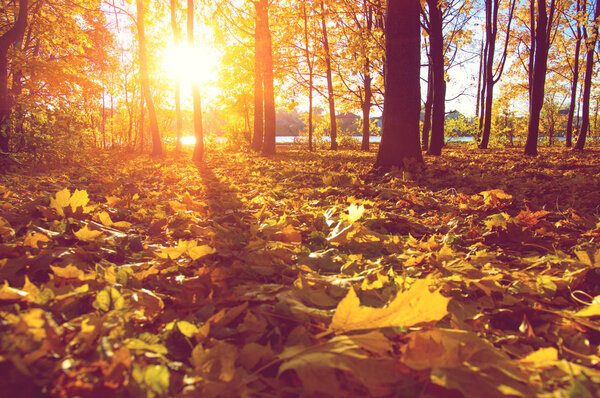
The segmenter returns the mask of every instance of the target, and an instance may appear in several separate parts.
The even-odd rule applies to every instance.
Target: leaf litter
[[[269,159],[240,153],[233,156],[214,154],[201,166],[176,157],[158,161],[139,156],[91,155],[88,162],[38,173],[22,172],[0,176],[0,368],[4,376],[0,385],[6,395],[71,397],[76,396],[374,396],[594,396],[598,395],[600,327],[600,165],[597,151],[574,154],[549,149],[538,159],[524,159],[510,150],[481,153],[453,147],[443,157],[427,159],[427,167],[419,172],[395,171],[380,177],[368,174],[374,155],[348,151],[312,154],[290,150]]]

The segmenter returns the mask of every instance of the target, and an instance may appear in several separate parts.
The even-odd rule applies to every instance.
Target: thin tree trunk
[[[573,126],[576,103],[577,103],[577,92],[579,76],[579,61],[581,44],[582,34],[580,23],[577,21],[577,29],[575,47],[573,74],[571,85],[571,101],[569,106],[569,110],[566,131],[566,138],[565,143],[566,147],[572,147]],[[579,15],[581,8],[581,0],[577,0],[577,14]],[[586,0],[583,0],[583,9],[585,9]]]
[[[535,56],[532,77],[533,78],[530,96],[530,104],[529,108],[530,112],[529,120],[528,133],[524,154],[532,156],[537,156],[537,146],[539,131],[540,115],[544,100],[544,94],[545,78],[547,67],[547,61],[549,46],[548,28],[551,23],[551,18],[549,22],[546,6],[546,0],[538,0],[538,15],[536,31],[535,50]],[[554,0],[551,0],[551,10],[554,5]]]
[[[143,93],[148,110],[150,128],[152,139],[152,156],[158,156],[162,155],[162,145],[159,131],[157,118],[151,91],[150,88],[147,47],[145,35],[144,20],[144,12],[142,0],[136,0],[137,12],[137,25],[139,45],[140,76],[142,85]]]
[[[574,149],[579,150],[583,150],[585,145],[586,138],[589,127],[589,115],[590,99],[592,80],[594,65],[594,55],[598,33],[598,27],[595,21],[597,21],[600,14],[600,2],[596,0],[596,5],[592,24],[591,33],[588,40],[586,40],[587,49],[586,62],[586,67],[583,90],[583,98],[582,121],[577,142]]]
[[[438,0],[427,0],[430,20],[430,50],[431,62],[433,70],[433,98],[432,121],[431,137],[428,152],[430,155],[440,156],[444,145],[445,102],[446,84],[444,74],[443,35],[442,28],[442,14]]]
[[[310,59],[309,39],[308,24],[308,17],[306,9],[306,2],[302,2],[302,6],[304,25],[304,35],[305,53],[306,61],[309,73],[309,90],[308,95],[309,101],[308,120],[308,124],[307,128],[308,132],[308,143],[309,151],[313,151],[313,65]]]
[[[273,66],[271,33],[269,27],[268,0],[260,0],[261,6],[260,8],[263,15],[261,19],[263,22],[262,31],[263,29],[264,47],[263,51],[264,57],[263,71],[264,73],[264,101],[265,123],[264,139],[261,152],[264,155],[271,155],[276,153],[276,116],[274,94],[274,87]]]
[[[176,142],[175,151],[179,153],[182,149],[182,128],[183,122],[181,108],[181,82],[178,76],[175,80],[175,102],[176,124]],[[176,49],[180,44],[181,38],[179,29],[177,25],[176,14],[176,0],[170,0],[171,16],[171,26],[173,33],[174,38],[174,42]]]
[[[426,152],[429,148],[429,142],[431,126],[431,116],[433,101],[433,71],[431,63],[429,59],[428,70],[427,91],[425,104],[424,105],[424,116],[422,132],[421,148]]]
[[[362,106],[363,117],[362,136],[361,150],[365,151],[369,151],[370,129],[370,113],[372,97],[372,89],[371,84],[372,80],[371,75],[371,70],[370,59],[367,55],[364,62],[364,100]],[[365,12],[366,23],[365,24],[366,33],[370,35],[371,33],[373,21],[372,9],[367,0],[363,0],[363,5]]]
[[[330,147],[331,150],[338,150],[337,137],[337,128],[334,93],[332,75],[331,60],[331,56],[327,31],[325,11],[324,4],[324,0],[321,0],[321,17],[325,60],[326,66],[326,73],[328,92],[328,99],[330,118],[330,138],[331,142]]]
[[[263,144],[264,124],[263,120],[264,114],[263,101],[264,97],[263,84],[263,72],[264,68],[262,64],[263,60],[262,48],[264,48],[262,34],[262,23],[260,19],[262,16],[259,3],[255,2],[254,4],[256,9],[255,22],[255,48],[254,71],[254,121],[253,126],[254,128],[251,148],[258,153],[261,149]]]
[[[192,160],[196,162],[200,162],[203,160],[204,150],[202,116],[201,99],[200,90],[197,82],[193,80],[192,86],[194,131],[196,140],[193,153]],[[193,52],[194,44],[193,28],[194,14],[194,0],[187,0],[187,23],[188,45]]]

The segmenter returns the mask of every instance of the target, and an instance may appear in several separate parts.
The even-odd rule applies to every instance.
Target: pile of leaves
[[[426,158],[427,168],[370,175],[374,155],[350,151],[310,153],[290,150],[271,158],[242,154],[212,153],[202,166],[177,157],[159,160],[116,154],[91,155],[88,162],[38,173],[21,171],[0,176],[0,363],[0,389],[8,395],[21,396],[304,396],[597,396],[600,379],[600,218],[600,156],[597,150],[577,154],[554,149],[533,160],[510,150],[483,153],[452,147],[440,158]]]

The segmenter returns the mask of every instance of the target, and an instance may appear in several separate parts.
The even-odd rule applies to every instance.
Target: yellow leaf
[[[40,243],[45,243],[50,241],[50,239],[45,235],[41,233],[38,232],[31,235],[32,234],[27,234],[27,235],[24,240],[24,245],[33,248],[38,248],[40,247]]]
[[[113,225],[113,222],[109,214],[105,211],[102,211],[98,216],[99,221],[104,225],[109,227]]]
[[[50,266],[55,276],[66,279],[77,279],[82,280],[84,277],[84,273],[85,272],[70,264],[65,267]]]
[[[70,199],[70,205],[73,212],[75,212],[78,207],[82,207],[85,213],[85,206],[89,203],[89,199],[87,191],[83,190],[76,190],[73,194]]]
[[[80,240],[85,241],[92,241],[99,237],[102,233],[103,232],[89,229],[87,225],[86,224],[83,228],[78,231],[74,232],[75,236]]]
[[[363,205],[360,205],[360,207],[357,207],[356,204],[352,204],[347,208],[348,214],[348,222],[352,224],[353,223],[360,219],[364,213],[365,210]]]
[[[549,347],[547,348],[542,348],[536,351],[531,353],[521,360],[521,362],[530,362],[535,364],[546,365],[551,361],[558,361],[558,351],[553,347]]]
[[[216,250],[208,245],[202,245],[200,246],[196,246],[191,248],[187,251],[190,257],[194,260],[216,252]]]
[[[7,281],[5,281],[3,286],[0,289],[0,302],[5,301],[11,301],[9,302],[24,300],[28,295],[28,293],[24,291],[10,287]]]
[[[197,326],[189,322],[185,321],[178,321],[177,323],[177,327],[181,333],[185,336],[189,338],[191,338],[196,334],[200,331],[199,330]]]
[[[397,295],[395,299],[384,308],[377,308],[362,306],[354,290],[350,289],[345,298],[340,301],[334,314],[330,328],[339,332],[397,326],[412,326],[419,323],[441,320],[448,312],[447,307],[449,299],[441,295],[439,291],[429,292],[429,279],[420,279],[413,284],[410,289]]]
[[[58,192],[57,191],[55,198],[51,198],[50,207],[55,209],[59,215],[64,216],[64,208],[68,206],[70,202],[71,195],[69,190],[66,188]]]
[[[600,296],[596,296],[593,300],[591,304],[585,308],[577,312],[575,315],[579,316],[588,317],[596,316],[600,316]]]
[[[116,221],[118,222],[114,222],[113,226],[119,228],[126,229],[131,228],[132,224],[130,222],[124,221]]]

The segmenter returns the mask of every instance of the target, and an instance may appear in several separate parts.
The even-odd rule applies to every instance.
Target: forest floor
[[[7,396],[228,397],[358,396],[397,397],[598,396],[600,379],[600,148],[577,153],[561,149],[542,149],[539,158],[524,158],[520,149],[480,151],[451,145],[440,158],[426,157],[426,168],[375,176],[369,173],[375,154],[350,151],[310,153],[290,148],[271,158],[239,153],[210,153],[202,166],[172,155],[160,160],[119,153],[90,154],[86,160],[39,171],[14,171],[0,176],[0,282],[0,391]]]

